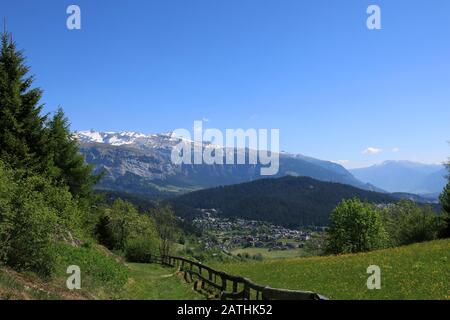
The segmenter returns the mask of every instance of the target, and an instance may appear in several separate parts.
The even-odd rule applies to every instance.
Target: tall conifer
[[[48,123],[49,139],[48,147],[52,155],[53,163],[55,166],[55,178],[61,182],[68,185],[72,194],[79,197],[90,197],[93,184],[97,183],[98,177],[92,174],[93,168],[91,165],[87,165],[84,160],[84,156],[79,152],[78,143],[71,133],[68,120],[65,116],[63,111],[60,107],[53,117]]]
[[[41,116],[41,112],[43,107],[39,102],[43,92],[38,88],[31,88],[33,81],[33,76],[28,76],[29,69],[24,63],[24,58],[22,52],[18,51],[10,33],[4,32],[1,36],[0,69],[0,158],[2,159],[14,168],[22,169],[25,168],[40,173],[47,172],[51,164],[51,159],[46,147],[47,139],[47,132],[45,129],[46,116]]]

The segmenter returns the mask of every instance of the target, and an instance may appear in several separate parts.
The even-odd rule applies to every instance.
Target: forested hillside
[[[279,179],[264,179],[252,182],[197,191],[181,196],[169,201],[172,205],[177,215],[184,216],[195,215],[198,208],[213,208],[218,209],[220,215],[228,217],[238,217],[257,220],[263,220],[287,227],[296,227],[308,225],[328,225],[330,213],[342,199],[347,199],[355,197],[375,203],[391,203],[399,200],[391,195],[363,190],[343,184],[318,181],[311,178],[287,176]]]

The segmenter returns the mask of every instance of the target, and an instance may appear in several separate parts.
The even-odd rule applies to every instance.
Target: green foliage
[[[351,253],[368,251],[385,247],[387,243],[388,236],[383,226],[380,211],[372,204],[366,202],[362,202],[358,199],[345,200],[340,203],[331,214],[331,225],[327,231],[328,235],[328,251],[335,254],[344,253]]]
[[[157,246],[155,242],[148,238],[140,237],[141,238],[130,239],[126,242],[125,247],[125,256],[127,261],[139,263],[152,263],[152,253],[157,252]]]
[[[160,239],[159,246],[159,252],[161,256],[166,256],[170,254],[174,243],[179,235],[179,231],[177,227],[177,221],[175,216],[171,208],[168,204],[157,204],[157,206],[149,211],[150,216],[152,217],[155,222],[157,232]]]
[[[442,206],[442,208],[446,213],[450,213],[450,182],[449,182],[444,189],[440,196],[440,202]]]
[[[320,232],[318,233],[313,233],[311,237],[305,242],[304,249],[305,253],[310,256],[318,256],[323,255],[326,253],[328,237],[327,239],[327,233],[325,232]]]
[[[46,148],[47,134],[44,128],[46,117],[39,116],[43,106],[38,104],[42,94],[41,90],[37,88],[31,89],[33,78],[32,76],[27,76],[29,69],[24,63],[24,58],[22,53],[17,50],[10,34],[4,32],[1,36],[0,67],[0,158],[9,163],[13,168],[17,168],[31,170],[42,173],[47,171],[50,165],[50,159]]]
[[[440,197],[440,202],[442,206],[443,210],[444,222],[445,223],[444,227],[440,236],[446,238],[450,238],[450,181],[446,186],[442,193]]]
[[[54,259],[49,248],[54,239],[67,237],[67,233],[77,232],[81,215],[74,200],[66,188],[58,188],[54,186],[47,180],[39,176],[23,176],[19,173],[7,168],[0,162],[0,241],[1,245],[0,252],[1,262],[18,270],[25,270],[34,271],[44,276],[50,276],[54,266]]]
[[[390,245],[393,246],[399,246],[436,239],[442,227],[441,217],[435,214],[430,207],[422,207],[409,200],[402,200],[396,204],[392,204],[385,209],[383,215],[383,223],[389,235]]]
[[[84,158],[79,151],[77,142],[71,133],[68,120],[65,116],[63,111],[60,107],[53,117],[48,123],[49,140],[48,147],[49,151],[52,156],[53,163],[55,167],[53,171],[54,178],[59,182],[69,186],[71,193],[75,196],[83,198],[87,198],[91,196],[92,190],[92,186],[98,181],[99,177],[92,174],[93,170],[92,166],[86,164]]]
[[[99,210],[102,212],[96,228],[96,234],[99,241],[110,249],[117,250],[121,250],[125,251],[126,256],[134,261],[135,257],[139,261],[150,254],[155,254],[158,247],[159,240],[157,234],[154,222],[148,215],[140,214],[134,206],[127,202],[120,199],[116,199],[111,206],[102,206]]]
[[[447,176],[447,177],[449,181],[440,196],[440,202],[442,206],[444,217],[444,221],[445,225],[442,231],[440,236],[446,238],[450,238],[450,175]],[[448,162],[446,166],[450,173],[450,162]]]

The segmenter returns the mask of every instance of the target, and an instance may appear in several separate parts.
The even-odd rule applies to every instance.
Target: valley
[[[302,230],[294,230],[262,221],[248,220],[240,218],[223,218],[218,216],[215,209],[201,209],[201,214],[192,221],[193,226],[202,231],[202,235],[199,241],[206,250],[211,249],[220,249],[225,253],[240,257],[256,259],[271,258],[281,258],[305,255],[303,249],[305,242],[309,240],[312,235],[318,232],[323,232],[324,227],[317,227],[311,226]]]

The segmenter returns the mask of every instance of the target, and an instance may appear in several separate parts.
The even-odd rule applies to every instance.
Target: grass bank
[[[268,285],[272,287],[314,291],[333,299],[450,299],[450,240],[439,240],[429,242],[365,253],[334,256],[271,260],[259,262],[225,263],[216,263],[210,266],[234,275],[246,276],[258,283]],[[366,273],[368,265],[378,265],[381,269],[381,290],[368,290],[366,284],[369,274]]]

